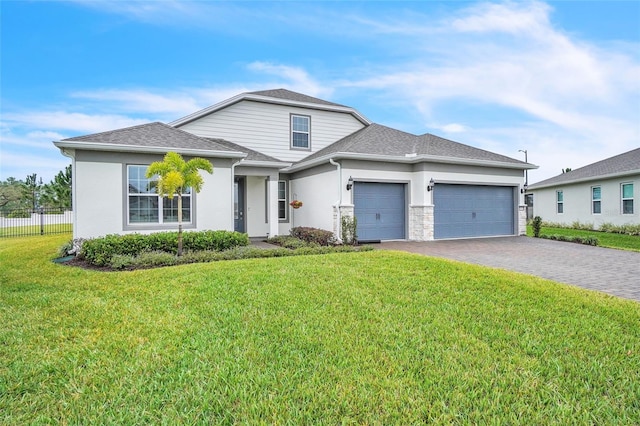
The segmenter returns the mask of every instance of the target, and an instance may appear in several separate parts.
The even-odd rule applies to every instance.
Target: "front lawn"
[[[594,237],[598,239],[598,246],[612,248],[634,251],[640,251],[640,236],[636,236],[621,234],[565,228],[546,227],[542,226],[540,234],[543,235],[556,235],[569,236],[590,237]],[[527,225],[527,236],[533,236],[533,230],[531,225]]]
[[[57,248],[69,239],[69,235],[0,240],[0,424],[426,424],[640,424],[640,304],[519,274],[405,253],[387,251],[218,262],[125,272],[96,272],[51,263]]]

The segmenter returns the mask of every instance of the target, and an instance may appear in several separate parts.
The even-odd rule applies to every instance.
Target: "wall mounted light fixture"
[[[520,191],[523,195],[528,189],[528,185],[526,182],[523,187],[523,189],[522,187]]]
[[[353,178],[350,176],[347,183],[346,188],[347,191],[351,190],[353,186],[354,182]]]
[[[433,190],[434,188],[434,183],[435,183],[433,178],[432,177],[427,186],[427,191],[429,192]]]

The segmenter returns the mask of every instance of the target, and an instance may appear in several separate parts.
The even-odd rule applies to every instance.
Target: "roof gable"
[[[640,148],[632,150],[588,165],[530,185],[529,189],[536,189],[564,184],[576,183],[584,181],[596,180],[600,178],[617,176],[640,173]]]
[[[269,90],[242,93],[233,97],[171,122],[169,125],[179,127],[186,124],[242,101],[249,101],[275,104],[312,109],[316,109],[340,113],[345,113],[353,115],[356,119],[366,125],[371,122],[359,112],[353,108],[313,97],[281,88]]]
[[[259,91],[248,92],[248,94],[280,99],[285,100],[300,102],[311,104],[325,105],[332,106],[344,107],[349,108],[347,106],[331,102],[310,96],[303,94],[291,91],[283,88],[278,88],[280,89],[275,89]]]

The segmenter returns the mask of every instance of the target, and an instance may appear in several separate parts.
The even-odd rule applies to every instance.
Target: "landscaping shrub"
[[[582,223],[579,221],[573,221],[570,225],[565,223],[543,221],[541,226],[547,228],[553,228],[572,229],[603,232],[636,236],[640,236],[640,224],[633,224],[629,223],[621,225],[615,225],[612,223],[606,222],[601,224],[597,227],[591,223]]]
[[[113,255],[138,256],[144,252],[162,252],[176,255],[178,246],[178,232],[162,232],[148,235],[137,234],[119,235],[110,234],[104,237],[87,240],[82,244],[81,255],[90,263],[97,266],[103,266],[110,265]],[[249,245],[249,240],[246,234],[228,231],[201,231],[197,232],[183,232],[183,246],[185,250],[195,251],[200,250],[211,250],[224,251],[235,247]]]
[[[586,245],[597,246],[599,242],[597,238],[593,237],[569,236],[562,235],[558,235],[554,234],[555,235],[540,235],[540,238],[553,240],[558,241],[570,242],[582,244]]]
[[[296,227],[291,229],[290,235],[301,240],[305,241],[309,243],[315,243],[321,246],[326,246],[333,245],[335,241],[334,234],[330,231],[309,227]]]
[[[342,238],[343,244],[349,244],[353,245],[357,243],[357,235],[356,231],[357,225],[357,218],[354,216],[342,216],[341,221],[341,228]]]
[[[170,253],[158,251],[145,251],[136,256],[130,255],[116,254],[112,256],[108,264],[103,265],[115,270],[161,267],[197,263],[204,263],[227,260],[235,260],[257,258],[267,258],[291,256],[318,255],[333,253],[341,253],[364,252],[373,250],[372,246],[363,246],[357,247],[349,245],[335,246],[320,246],[314,243],[310,244],[302,242],[307,246],[302,246],[292,250],[287,248],[265,249],[248,246],[241,246],[223,251],[215,251],[211,250],[186,252],[181,256]]]
[[[539,216],[537,216],[533,218],[532,225],[533,229],[534,237],[538,238],[540,235],[540,233],[542,225],[542,218]]]
[[[119,270],[120,269],[125,269],[134,265],[135,261],[134,256],[128,255],[123,255],[117,254],[113,255],[110,261],[109,266],[113,269]]]
[[[32,214],[31,210],[25,210],[15,210],[6,215],[7,218],[31,218]]]
[[[640,236],[640,224],[633,224],[615,225],[611,223],[604,223],[599,226],[599,231],[613,233],[624,234],[634,236]]]
[[[594,224],[592,223],[582,223],[579,221],[574,221],[571,226],[572,229],[585,230],[590,231],[594,230]]]
[[[307,247],[311,245],[316,246],[320,245],[316,243],[310,243],[293,236],[277,236],[270,238],[267,240],[269,243],[290,249],[295,249],[305,247]]]

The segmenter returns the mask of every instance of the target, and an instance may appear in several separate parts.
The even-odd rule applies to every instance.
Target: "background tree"
[[[208,160],[196,157],[186,162],[179,153],[169,152],[165,155],[163,162],[154,162],[148,168],[146,174],[147,179],[158,175],[156,186],[156,192],[163,197],[167,197],[172,198],[177,195],[178,203],[178,256],[182,256],[182,194],[190,188],[197,193],[200,192],[203,182],[202,176],[199,174],[199,170],[203,170],[213,174],[213,166]]]
[[[65,209],[72,209],[72,174],[71,165],[68,165],[64,170],[59,172],[50,183],[43,186],[40,197],[40,204],[46,207],[51,207]]]
[[[24,208],[24,195],[26,191],[26,187],[23,181],[10,177],[5,181],[0,182],[0,209],[4,212],[15,209]]]
[[[30,208],[35,211],[39,204],[39,193],[43,185],[42,177],[38,180],[36,173],[26,176],[25,185],[25,196],[29,201]]]

